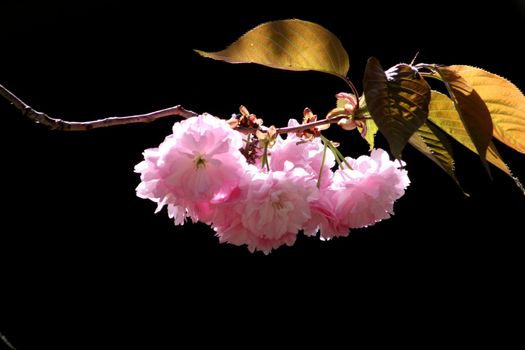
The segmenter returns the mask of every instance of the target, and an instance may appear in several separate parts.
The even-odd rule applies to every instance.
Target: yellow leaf
[[[449,67],[460,74],[479,94],[486,104],[490,112],[494,127],[493,131],[496,138],[510,147],[522,153],[525,153],[525,97],[521,91],[512,83],[504,78],[479,68],[462,65],[455,65]]]
[[[369,113],[368,112],[364,115],[366,115],[365,123],[366,127],[366,134],[364,138],[368,142],[370,152],[375,146],[375,137],[377,133],[378,129],[377,125],[371,117]],[[362,134],[363,131],[360,127],[359,130]]]
[[[447,87],[464,128],[468,136],[472,141],[480,157],[482,162],[490,176],[490,171],[486,161],[486,157],[487,149],[492,140],[493,126],[490,113],[484,101],[474,88],[453,68],[445,66],[436,68]]]
[[[429,107],[429,119],[457,141],[473,152],[478,154],[476,147],[468,134],[452,101],[448,96],[436,91],[432,91]],[[519,188],[525,192],[523,187],[519,180],[513,176],[511,170],[502,159],[497,150],[494,144],[490,142],[487,149],[486,160],[491,163],[511,177]]]
[[[313,70],[332,74],[343,78],[347,75],[349,68],[349,60],[348,55],[338,38],[324,27],[311,22],[295,19],[290,19],[264,23],[249,31],[225,49],[217,52],[209,52],[194,50],[202,56],[231,63],[256,63],[280,69],[299,71]]]

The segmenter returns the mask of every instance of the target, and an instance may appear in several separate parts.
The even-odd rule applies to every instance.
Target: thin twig
[[[75,122],[52,118],[46,114],[35,110],[0,84],[0,94],[32,121],[46,126],[53,130],[68,131],[85,131],[93,129],[121,125],[137,123],[149,123],[161,118],[175,115],[187,118],[198,116],[198,113],[191,111],[185,109],[180,105],[149,113],[137,115],[120,117],[113,117],[83,122]]]
[[[0,331],[0,339],[8,348],[12,350],[16,350],[16,349],[2,333]]]
[[[319,126],[336,123],[340,120],[349,117],[345,116],[340,116],[328,119],[324,119],[300,125],[291,127],[287,127],[275,128],[275,132],[278,134],[295,133],[306,130],[311,129],[317,126]],[[263,128],[258,129],[249,127],[238,126],[234,129],[244,134],[254,134],[258,131],[267,132],[267,130]]]
[[[360,105],[360,101],[359,94],[355,86],[352,82],[348,77],[345,77],[345,81],[347,84],[351,89],[354,95],[355,95],[356,103],[354,110],[355,111],[359,110]]]
[[[149,113],[137,115],[120,117],[112,117],[90,121],[80,122],[65,121],[65,120],[53,118],[46,114],[35,110],[0,84],[0,94],[14,106],[30,119],[35,122],[47,126],[52,130],[67,131],[86,131],[98,128],[138,123],[149,123],[161,118],[175,115],[187,118],[198,116],[198,113],[185,109],[180,105]],[[347,116],[334,117],[336,118],[324,119],[292,127],[288,127],[276,128],[276,132],[280,134],[304,131],[314,127],[329,124],[336,123]],[[238,126],[235,130],[247,134],[255,134],[258,129]]]
[[[338,116],[340,117],[336,117],[328,119],[324,119],[304,124],[298,125],[300,126],[276,128],[276,132],[279,134],[298,132],[310,129],[314,127],[323,125],[336,123],[342,119],[347,118],[349,117],[345,116]]]

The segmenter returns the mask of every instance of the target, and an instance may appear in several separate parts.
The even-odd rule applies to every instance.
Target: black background
[[[245,248],[219,244],[210,228],[200,224],[175,227],[164,213],[154,215],[155,204],[134,196],[139,177],[132,172],[144,149],[157,146],[170,131],[173,120],[80,133],[52,132],[25,119],[4,101],[0,101],[2,200],[0,244],[0,328],[20,349],[55,348],[123,348],[131,345],[152,348],[162,343],[171,348],[187,338],[200,345],[211,331],[222,335],[220,339],[234,339],[242,334],[252,341],[270,341],[293,324],[312,329],[329,329],[337,335],[346,335],[348,318],[364,305],[368,317],[394,324],[398,318],[416,321],[419,332],[435,339],[460,329],[472,320],[486,326],[514,311],[523,262],[521,241],[525,200],[510,178],[493,168],[494,183],[489,180],[475,156],[456,146],[458,174],[471,198],[464,197],[451,180],[428,160],[409,148],[404,155],[413,185],[396,205],[396,216],[369,229],[353,230],[349,237],[326,242],[300,237],[293,247],[282,247],[268,256],[250,253]],[[30,5],[15,1],[0,10],[0,82],[38,110],[63,119],[78,120],[143,113],[182,103],[186,108],[227,117],[243,104],[270,124],[283,125],[289,117],[299,118],[305,105],[321,115],[333,107],[335,93],[346,89],[340,80],[319,73],[278,71],[255,65],[230,65],[201,58],[191,49],[218,50],[258,24],[272,19],[299,18],[320,23],[338,36],[350,54],[350,76],[359,89],[367,57],[376,56],[386,68],[400,62],[410,62],[418,50],[420,62],[480,66],[525,87],[521,41],[525,8],[517,1],[500,1],[497,8],[492,4],[441,2],[431,4],[340,1],[296,5],[290,11],[273,4],[247,2],[243,5],[187,3],[178,5],[79,2]],[[329,137],[343,141],[345,154],[357,156],[367,149],[359,137],[330,131]],[[502,146],[500,151],[520,178],[525,181],[524,156]],[[432,319],[446,319],[448,332],[425,326]],[[313,318],[314,311],[336,311],[324,317]],[[334,322],[335,314],[347,321]]]

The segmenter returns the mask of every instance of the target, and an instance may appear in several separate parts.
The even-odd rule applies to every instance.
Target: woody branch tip
[[[45,113],[37,111],[31,107],[10,91],[0,84],[0,94],[24,115],[36,123],[44,125],[48,127],[52,130],[69,131],[86,131],[98,128],[138,123],[149,123],[162,118],[170,116],[180,116],[184,118],[190,118],[198,115],[198,113],[188,110],[179,105],[156,111],[144,114],[118,117],[112,117],[82,122],[78,122],[68,121],[51,117]]]
[[[186,109],[179,105],[148,113],[129,116],[113,117],[81,122],[68,121],[51,117],[45,113],[37,111],[30,106],[2,85],[0,83],[0,94],[24,115],[34,122],[48,127],[52,130],[67,131],[86,131],[94,129],[122,125],[140,123],[149,123],[162,118],[170,116],[179,116],[187,119],[188,118],[198,116],[198,113]],[[334,123],[343,118],[338,116],[337,118],[325,119],[293,127],[284,127],[275,129],[278,134],[297,132],[317,126]],[[238,131],[245,133],[255,133],[257,129],[237,127]]]

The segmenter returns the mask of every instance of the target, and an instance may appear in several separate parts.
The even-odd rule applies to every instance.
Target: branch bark
[[[329,119],[323,119],[293,127],[287,127],[277,128],[276,131],[279,134],[298,132],[310,129],[314,127],[323,125],[336,123],[342,119],[344,119],[348,117],[346,116],[339,116],[341,117],[336,117]]]
[[[8,349],[15,350],[17,350],[16,349],[2,333],[0,331],[0,339]]]
[[[24,115],[36,123],[44,125],[48,127],[52,130],[67,131],[86,131],[94,129],[122,125],[140,123],[149,123],[162,118],[170,116],[180,116],[184,118],[188,118],[198,116],[198,113],[186,109],[179,105],[148,113],[130,116],[114,117],[105,118],[91,121],[79,122],[66,121],[61,119],[53,118],[45,113],[37,111],[31,107],[3,86],[0,83],[0,94]],[[304,131],[312,128],[318,126],[335,123],[342,119],[346,118],[346,115],[329,119],[324,119],[294,127],[288,127],[276,128],[276,132],[280,134]],[[255,134],[257,129],[241,127],[237,127],[238,132]]]
[[[60,119],[53,118],[45,113],[37,111],[23,101],[0,84],[0,94],[16,108],[21,111],[23,115],[35,122],[47,126],[52,130],[69,131],[86,131],[98,128],[138,123],[149,123],[162,118],[170,116],[180,116],[184,118],[188,118],[198,116],[198,113],[185,109],[180,105],[149,113],[129,116],[105,118],[91,121],[81,122],[77,122],[67,121]]]

